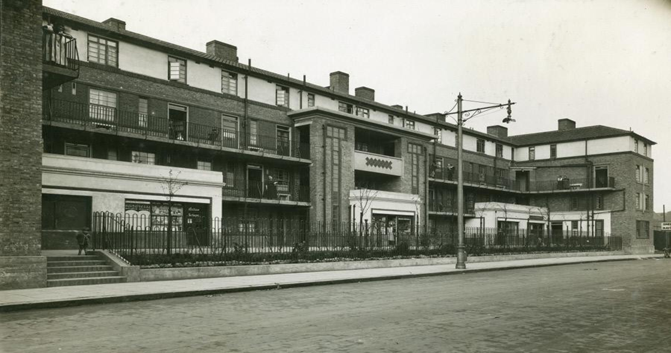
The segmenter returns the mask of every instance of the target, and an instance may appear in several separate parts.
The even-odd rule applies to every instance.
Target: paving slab
[[[620,255],[573,257],[467,263],[467,269],[455,269],[454,264],[334,271],[295,273],[184,280],[88,285],[0,291],[0,311],[9,311],[82,305],[158,299],[245,291],[357,282],[455,274],[464,274],[472,272],[493,271],[535,267],[597,262],[655,259],[663,256],[659,254],[649,255]]]

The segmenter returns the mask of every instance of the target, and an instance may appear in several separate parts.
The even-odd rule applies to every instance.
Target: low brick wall
[[[128,281],[154,281],[226,277],[307,272],[332,271],[416,266],[456,264],[456,257],[440,258],[395,259],[385,260],[351,261],[320,263],[308,263],[261,265],[227,266],[141,269],[136,266],[129,266],[137,269],[138,274],[129,276]],[[468,262],[484,262],[566,257],[621,255],[623,252],[578,252],[574,253],[558,253],[482,256],[473,256],[468,258]]]

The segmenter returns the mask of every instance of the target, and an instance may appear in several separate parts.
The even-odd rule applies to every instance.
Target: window
[[[643,149],[644,147],[643,154],[643,155],[648,156],[648,147],[647,143],[643,143]]]
[[[442,143],[442,129],[438,128],[439,127],[434,127],[434,135],[437,136],[437,141],[438,143]]]
[[[634,152],[638,153],[639,149],[638,148],[638,140],[635,140],[634,143]]]
[[[636,193],[635,195],[636,205],[636,209],[639,210],[643,210],[644,208],[644,203],[643,194],[640,193]]]
[[[503,156],[503,148],[502,144],[498,144],[497,142],[496,147],[496,157],[502,158]]]
[[[345,113],[352,114],[353,112],[353,105],[347,103],[341,102],[339,102],[338,110]]]
[[[77,89],[76,82],[72,82],[71,85],[71,93],[72,95],[76,95]]]
[[[485,151],[485,141],[482,139],[477,139],[476,145],[477,143],[476,149],[477,147],[477,152],[482,153],[486,152]]]
[[[148,111],[148,100],[145,98],[139,98],[138,113],[138,122],[140,127],[147,127]]]
[[[388,123],[393,125],[394,123],[394,116],[392,115],[388,115]]]
[[[327,148],[330,152],[331,163],[328,167],[330,170],[331,186],[330,190],[331,212],[331,219],[334,226],[341,220],[341,215],[342,211],[341,204],[341,188],[342,158],[342,141],[346,139],[345,129],[330,126],[326,126],[326,130],[327,140],[326,139]]]
[[[408,152],[410,153],[411,161],[411,186],[413,194],[419,194],[419,162],[420,156],[422,152],[422,146],[417,144],[409,143],[408,146]]]
[[[529,158],[527,159],[531,160],[535,160],[535,147],[529,147]]]
[[[287,170],[281,169],[273,169],[271,172],[271,176],[272,175],[274,180],[277,184],[277,191],[285,193],[289,192],[289,174]]]
[[[169,80],[184,83],[186,83],[186,61],[184,60],[169,56],[168,58],[169,64]]]
[[[574,211],[579,209],[579,205],[578,198],[574,197],[573,196],[570,200],[570,210]]]
[[[223,146],[228,147],[234,148],[238,148],[237,135],[238,125],[238,121],[237,117],[234,117],[222,115],[222,130]]]
[[[640,239],[645,239],[649,238],[649,221],[645,221],[637,220],[636,223],[636,230],[637,238]]]
[[[331,137],[341,139],[346,139],[345,134],[345,129],[335,127],[327,126],[327,137]]]
[[[648,184],[649,184],[649,168],[645,167],[643,170],[644,174],[643,175],[643,183]]]
[[[224,176],[225,178],[225,183],[226,183],[225,187],[229,187],[231,188],[235,187],[235,164],[230,162],[226,164],[226,168]]]
[[[646,211],[650,209],[650,196],[647,194],[645,194],[644,197],[644,206],[643,210]]]
[[[249,124],[249,144],[253,146],[258,144],[258,122],[253,120],[251,120]]]
[[[89,110],[89,115],[92,120],[100,122],[106,122],[113,123],[115,120],[117,101],[117,97],[116,93],[109,92],[95,89],[90,89],[89,94],[89,101],[90,105]]]
[[[411,130],[415,130],[415,121],[406,119],[404,122],[405,123],[405,127]]]
[[[63,86],[62,84],[58,86],[57,91],[60,93],[64,92],[63,91]]]
[[[556,144],[552,144],[550,147],[550,158],[554,158],[553,159],[557,157],[557,146]]]
[[[118,156],[117,151],[116,149],[109,148],[111,149],[108,149],[107,158],[109,160],[118,160]]]
[[[145,164],[154,165],[155,163],[155,154],[153,153],[144,152],[136,151],[132,151],[131,158],[132,156],[132,162],[134,163]]]
[[[642,167],[640,165],[636,165],[636,173],[635,178],[636,176],[636,182],[641,183],[642,179]]]
[[[91,157],[90,149],[90,145],[83,144],[65,143],[65,155],[81,157]]]
[[[117,42],[91,35],[88,35],[88,61],[100,64],[116,67],[118,66],[118,44]]]
[[[356,116],[359,116],[365,118],[369,118],[369,109],[361,107],[356,107]]]
[[[212,166],[211,162],[201,161],[197,161],[197,169],[200,170],[212,171]]]
[[[221,85],[222,93],[237,95],[237,74],[232,73],[224,71],[222,71]]]
[[[604,199],[603,195],[598,195],[597,197],[596,195],[595,205],[595,209],[598,210],[603,210],[604,208]]]
[[[315,105],[315,95],[310,93],[308,93],[307,98],[307,106],[310,107],[314,107]]]
[[[289,107],[289,88],[281,86],[277,85],[279,86],[276,86],[276,105],[278,106]]]

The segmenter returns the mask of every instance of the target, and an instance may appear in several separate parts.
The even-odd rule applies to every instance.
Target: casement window
[[[640,239],[645,239],[649,238],[649,221],[636,220],[636,230],[637,238]]]
[[[554,158],[553,159],[557,157],[557,146],[556,144],[552,144],[550,147],[550,158]]]
[[[646,195],[641,193],[637,193],[635,194],[636,202],[636,209],[639,210],[645,211],[646,209]]]
[[[253,120],[251,120],[249,124],[249,145],[254,146],[258,144],[258,122]]]
[[[197,161],[197,169],[200,170],[211,171],[212,169],[212,164],[211,162],[203,161]]]
[[[90,119],[99,123],[114,123],[115,119],[117,103],[117,94],[112,92],[105,91],[94,89],[89,89],[89,115]]]
[[[91,157],[91,149],[89,145],[85,144],[65,143],[65,155],[71,156],[84,157]]]
[[[140,127],[147,127],[148,115],[148,99],[144,98],[139,98],[138,111],[138,123]]]
[[[638,147],[639,145],[638,140],[635,140],[634,143],[634,152],[638,153],[639,149]]]
[[[310,107],[314,107],[315,105],[315,95],[310,93],[308,93],[307,96],[307,106]]]
[[[187,75],[186,61],[185,60],[169,56],[168,59],[168,76],[170,81],[174,81],[184,83],[186,83],[186,73]]]
[[[356,116],[362,117],[365,118],[369,118],[369,109],[361,107],[356,107]]]
[[[338,109],[341,112],[352,114],[353,112],[353,106],[354,105],[343,102],[339,102]]]
[[[497,142],[496,147],[496,157],[501,158],[503,157],[503,148],[502,144],[498,144]]]
[[[404,121],[404,127],[411,130],[415,130],[415,121],[406,119]]]
[[[485,151],[485,141],[482,139],[477,139],[476,145],[477,151],[477,152],[482,153],[486,152]]]
[[[644,156],[648,156],[648,147],[647,143],[644,142],[643,145],[643,154]]]
[[[222,93],[232,94],[233,95],[237,95],[237,74],[224,71],[222,71],[221,85]]]
[[[98,37],[93,35],[88,35],[88,61],[109,66],[118,67],[118,42]]]
[[[283,169],[272,169],[270,173],[273,177],[274,180],[277,184],[277,191],[285,193],[289,192],[289,174],[287,170]]]
[[[289,107],[289,88],[281,86],[277,85],[279,86],[276,86],[276,105],[278,106]]]
[[[527,159],[531,160],[535,160],[535,147],[529,147],[529,152],[528,150],[529,158]]]
[[[234,148],[238,148],[237,132],[238,130],[238,121],[237,117],[233,117],[224,115],[222,115],[222,130],[223,146],[228,147]]]
[[[145,164],[154,165],[155,163],[155,154],[153,153],[137,151],[132,151],[131,156],[131,161],[134,163]]]

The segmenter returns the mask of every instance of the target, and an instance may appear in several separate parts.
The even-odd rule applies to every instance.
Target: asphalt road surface
[[[671,352],[671,260],[659,259],[574,265],[322,286],[125,303],[7,313],[0,314],[0,348],[2,352],[371,352]]]

